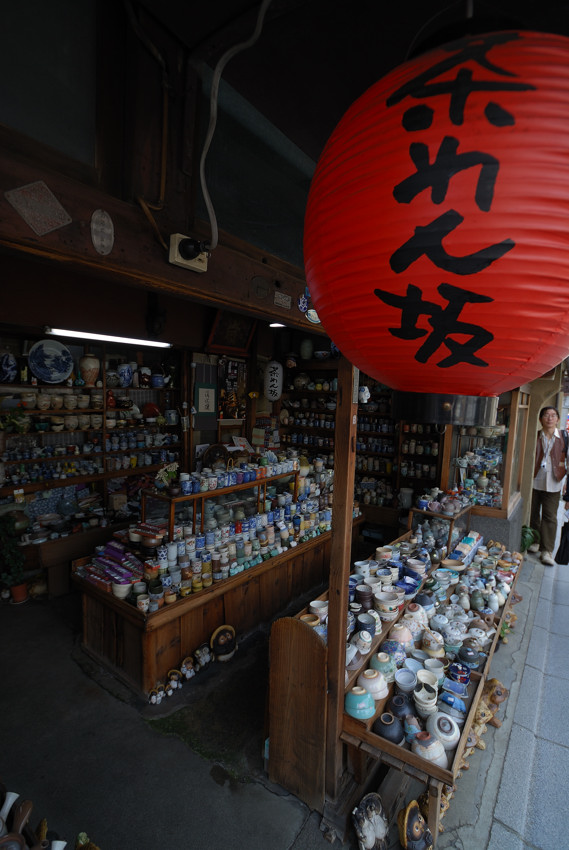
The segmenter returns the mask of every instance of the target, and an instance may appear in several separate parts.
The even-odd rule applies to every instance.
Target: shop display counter
[[[162,607],[158,611],[144,614],[129,602],[118,598],[80,577],[77,570],[90,559],[81,559],[73,563],[72,581],[82,594],[83,624],[82,644],[85,650],[99,661],[111,668],[114,674],[137,692],[147,695],[167,674],[168,670],[175,668],[202,643],[209,640],[212,633],[220,624],[231,623],[240,637],[267,622],[303,594],[324,584],[328,578],[332,532],[325,532],[258,565]],[[355,538],[364,519],[354,519],[352,534]]]

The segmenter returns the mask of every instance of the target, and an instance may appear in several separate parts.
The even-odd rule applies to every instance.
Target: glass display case
[[[521,498],[521,462],[525,448],[529,402],[529,394],[516,389],[500,397],[496,424],[492,426],[453,426],[449,451],[443,471],[443,480],[448,490],[467,495],[473,507],[473,514],[507,517]]]

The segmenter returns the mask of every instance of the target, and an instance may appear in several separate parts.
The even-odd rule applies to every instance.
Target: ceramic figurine
[[[447,793],[443,790],[441,793],[439,812],[439,824],[438,829],[440,834],[444,831],[444,827],[441,821],[448,810],[453,792]],[[428,790],[419,795],[418,802],[421,813],[425,819],[427,819],[429,810],[429,799],[430,795]],[[453,789],[453,786],[445,786],[445,788]]]
[[[188,680],[193,677],[194,677],[196,672],[194,668],[194,661],[192,657],[188,655],[182,662],[180,669],[180,671],[184,677]]]
[[[434,843],[432,835],[428,826],[420,811],[417,800],[412,800],[407,806],[398,813],[397,819],[400,843],[404,850],[433,850]]]
[[[358,806],[352,811],[353,822],[360,850],[386,850],[387,846],[388,823],[380,797],[377,793],[373,792],[365,795]]]
[[[215,658],[215,660],[224,662],[231,659],[234,655],[237,647],[236,642],[235,630],[233,626],[229,625],[223,625],[216,629],[210,638],[210,647]]]
[[[213,659],[210,648],[206,642],[197,648],[194,653],[194,668],[196,672],[206,668],[210,664]]]
[[[482,738],[487,730],[487,723],[491,721],[493,717],[492,713],[482,698],[478,702],[477,708],[472,728],[472,730],[477,737],[476,747],[482,750],[486,750],[486,745]]]
[[[505,701],[509,695],[509,690],[505,688],[501,682],[495,678],[487,679],[484,685],[481,698],[485,703],[492,714],[492,718],[486,722],[497,728],[501,728],[502,721],[498,719],[496,715],[501,703]]]

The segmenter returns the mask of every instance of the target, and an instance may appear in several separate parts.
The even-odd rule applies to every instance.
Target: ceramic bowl
[[[418,660],[412,657],[408,657],[404,663],[404,667],[412,671],[416,676],[419,670],[423,670],[423,664]]]
[[[388,613],[393,612],[397,612],[399,605],[397,595],[391,591],[377,591],[375,595],[374,607],[381,613],[382,611]]]
[[[345,695],[345,712],[349,715],[357,719],[363,720],[371,718],[375,713],[375,701],[371,693],[370,693],[360,686],[355,686]]]
[[[435,691],[438,689],[438,677],[436,673],[424,668],[419,670],[416,675],[418,684],[427,684],[431,686]]]
[[[372,695],[375,701],[385,698],[388,693],[388,686],[383,673],[373,668],[362,671],[357,680],[358,686],[362,687]]]
[[[395,674],[395,683],[397,691],[407,694],[411,694],[417,685],[417,677],[415,673],[406,667],[400,667]]]
[[[132,586],[130,582],[123,583],[113,582],[112,585],[112,592],[115,597],[122,599],[126,599],[129,595],[131,591]]]

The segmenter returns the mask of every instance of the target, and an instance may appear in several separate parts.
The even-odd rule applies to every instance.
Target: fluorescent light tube
[[[60,336],[101,341],[106,341],[132,345],[141,346],[163,348],[168,348],[172,347],[172,343],[144,339],[140,339],[88,332],[57,328],[45,327],[45,333],[49,335]]]

